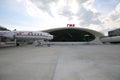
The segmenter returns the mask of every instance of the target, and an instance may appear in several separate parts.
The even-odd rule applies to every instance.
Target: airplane
[[[6,37],[7,38],[14,39],[16,43],[16,46],[19,46],[19,43],[17,43],[17,40],[33,40],[37,43],[34,45],[38,46],[36,45],[44,45],[42,43],[45,39],[47,41],[53,39],[53,35],[50,34],[45,32],[35,31],[18,31],[14,30],[16,31],[0,31],[0,37]]]

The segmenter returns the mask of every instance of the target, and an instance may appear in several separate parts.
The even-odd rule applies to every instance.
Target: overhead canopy
[[[59,42],[86,42],[93,41],[96,37],[96,35],[99,34],[95,31],[87,29],[75,28],[56,28],[58,29],[53,29],[47,30],[44,32],[48,32],[54,36],[54,39],[50,41]],[[97,34],[93,34],[96,33],[97,33]]]

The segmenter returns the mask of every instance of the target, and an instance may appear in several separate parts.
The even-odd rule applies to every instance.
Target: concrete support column
[[[1,45],[1,36],[0,38],[0,47]]]
[[[1,36],[0,38],[0,44],[1,42]]]

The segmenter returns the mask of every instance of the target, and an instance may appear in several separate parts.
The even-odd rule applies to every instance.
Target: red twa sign
[[[67,27],[75,27],[75,24],[67,24]]]

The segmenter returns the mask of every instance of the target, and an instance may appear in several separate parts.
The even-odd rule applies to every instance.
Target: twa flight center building
[[[70,27],[67,27],[63,28],[57,28],[46,30],[44,31],[47,32],[53,35],[54,37],[51,41],[51,43],[56,44],[87,44],[85,43],[94,44],[102,44],[101,39],[100,41],[101,37],[105,36],[101,33],[93,30],[82,28]]]

